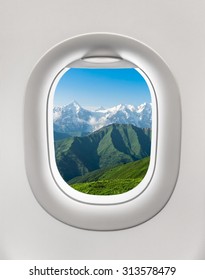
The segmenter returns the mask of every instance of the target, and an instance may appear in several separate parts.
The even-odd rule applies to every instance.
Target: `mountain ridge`
[[[96,131],[86,136],[80,137],[76,136],[55,142],[56,158],[58,169],[65,181],[67,181],[77,176],[82,176],[89,172],[102,168],[116,166],[120,164],[136,161],[150,155],[150,151],[151,141],[149,136],[142,129],[130,124],[111,124]]]
[[[84,136],[97,130],[101,128],[115,123],[122,124],[131,124],[137,127],[142,128],[151,128],[152,120],[152,103],[144,103],[136,107],[133,105],[126,105],[120,104],[116,106],[106,109],[101,107],[94,111],[86,109],[82,107],[75,101],[67,105],[60,107],[53,107],[53,113],[54,131],[56,132],[69,134],[71,136]]]

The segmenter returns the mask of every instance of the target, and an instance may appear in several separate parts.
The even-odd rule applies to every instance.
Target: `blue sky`
[[[60,106],[69,104],[75,100],[84,108],[93,109],[103,106],[105,109],[120,104],[131,104],[136,106],[146,102],[151,102],[151,98],[149,89],[144,79],[136,70],[131,68],[119,69],[99,69],[71,68],[61,78],[56,88],[54,96],[54,106]]]

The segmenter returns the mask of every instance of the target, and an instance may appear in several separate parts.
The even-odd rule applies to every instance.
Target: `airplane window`
[[[66,40],[54,47],[41,58],[32,72],[26,88],[24,127],[25,141],[25,162],[28,179],[33,192],[38,201],[46,211],[59,220],[66,224],[85,229],[96,230],[114,230],[123,229],[138,225],[150,219],[160,212],[171,197],[178,178],[180,162],[181,128],[181,112],[180,93],[172,72],[158,54],[148,47],[137,41],[120,35],[108,34],[88,34]]]

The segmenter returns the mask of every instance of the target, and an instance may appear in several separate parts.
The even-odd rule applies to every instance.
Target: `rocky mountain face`
[[[75,101],[70,104],[65,106],[59,107],[54,107],[53,112],[54,131],[58,133],[65,133],[70,136],[84,136],[111,124],[130,124],[140,128],[151,128],[152,120],[152,103],[146,103],[139,105],[141,106],[136,107],[132,105],[124,105],[120,104],[111,108],[105,109],[102,107],[94,111],[88,110],[82,107]]]

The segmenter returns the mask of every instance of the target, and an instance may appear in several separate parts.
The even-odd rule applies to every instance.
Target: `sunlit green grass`
[[[94,182],[81,183],[72,185],[73,188],[79,191],[87,194],[100,195],[114,195],[123,193],[128,191],[132,189],[138,185],[141,181],[141,179],[115,179],[111,180],[101,180]]]
[[[100,195],[114,195],[124,193],[132,189],[138,185],[143,179],[146,174],[149,164],[150,157],[134,162],[120,165],[113,168],[106,169],[102,170],[97,170],[89,173],[84,176],[80,176],[73,179],[69,181],[69,185],[75,189],[79,191],[87,194]]]

